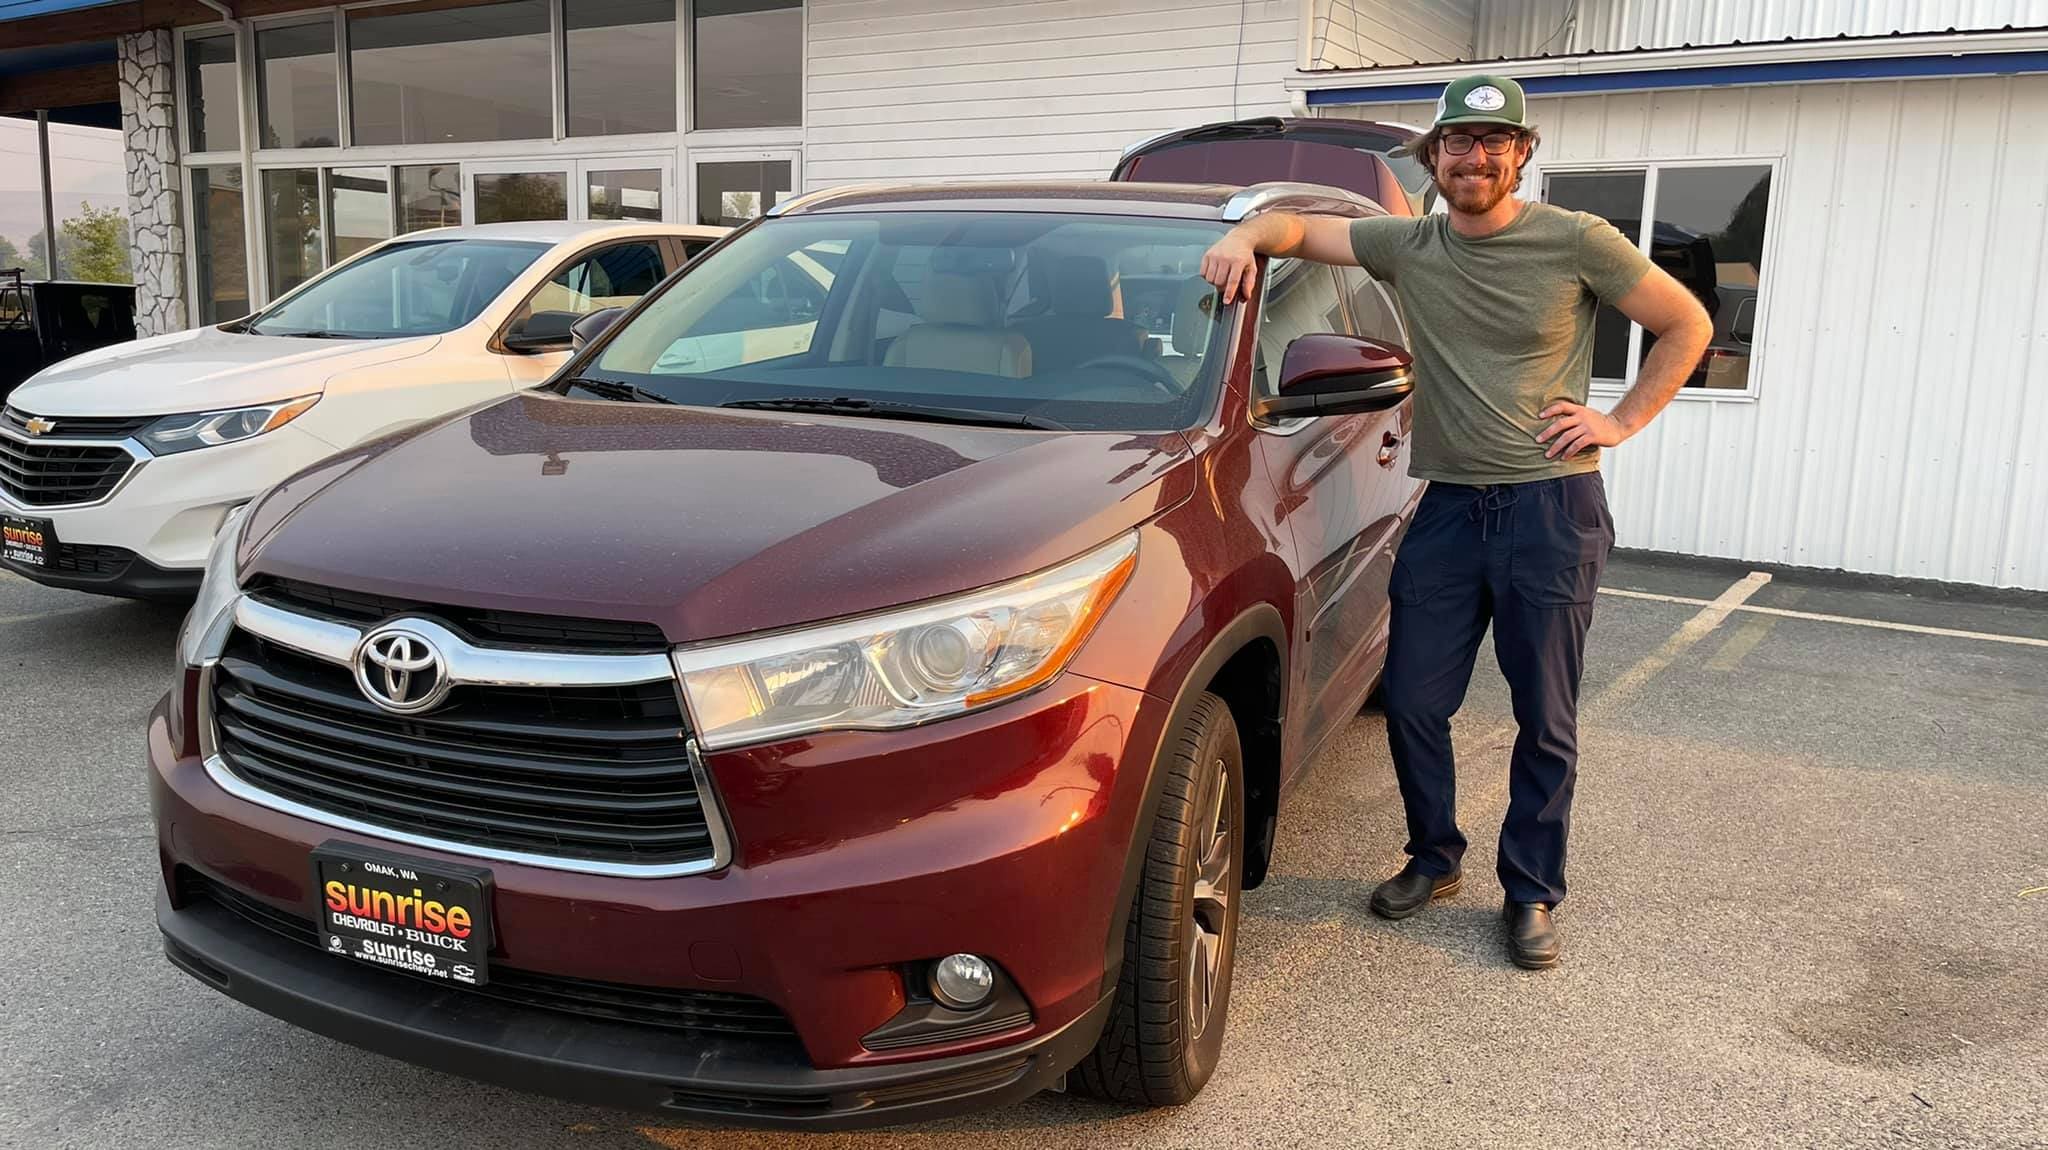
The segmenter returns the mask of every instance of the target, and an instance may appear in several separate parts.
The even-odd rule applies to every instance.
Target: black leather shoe
[[[1448,898],[1456,894],[1462,885],[1462,871],[1445,875],[1431,875],[1418,870],[1412,860],[1396,875],[1378,885],[1370,899],[1370,909],[1379,916],[1393,920],[1403,919],[1418,912],[1434,899]]]
[[[1531,970],[1546,970],[1558,965],[1560,950],[1549,905],[1544,903],[1529,903],[1508,901],[1504,905],[1503,915],[1508,937],[1510,957],[1517,966]]]

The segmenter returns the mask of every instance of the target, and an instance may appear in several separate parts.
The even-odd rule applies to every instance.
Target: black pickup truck
[[[49,365],[85,351],[135,338],[134,286],[70,281],[25,281],[20,269],[0,269],[0,399],[4,399],[16,386]]]

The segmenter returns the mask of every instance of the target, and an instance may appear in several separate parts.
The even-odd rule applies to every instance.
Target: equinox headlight
[[[313,406],[320,397],[311,395],[269,404],[233,409],[162,417],[138,433],[137,437],[154,455],[166,455],[248,439],[287,424]]]
[[[219,639],[216,633],[239,596],[237,558],[239,540],[248,504],[241,504],[228,512],[212,543],[197,596],[182,625],[177,648],[180,667],[198,667]]]
[[[832,729],[895,729],[964,713],[1014,697],[1049,682],[1063,669],[1127,581],[1136,563],[1138,540],[1134,532],[1079,557],[1020,580],[922,605],[768,637],[677,649],[673,656],[701,745],[713,749]]]

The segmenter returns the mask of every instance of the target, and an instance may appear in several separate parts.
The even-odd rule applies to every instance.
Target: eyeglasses
[[[1441,138],[1441,146],[1446,153],[1453,155],[1463,155],[1470,152],[1475,142],[1480,143],[1488,155],[1501,155],[1522,138],[1521,132],[1501,131],[1478,136],[1468,133],[1446,133]]]

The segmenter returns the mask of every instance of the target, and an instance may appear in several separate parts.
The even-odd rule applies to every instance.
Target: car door
[[[1393,551],[1406,519],[1406,404],[1389,412],[1290,420],[1260,426],[1258,447],[1279,496],[1279,513],[1295,545],[1296,610],[1292,688],[1301,705],[1292,708],[1290,735],[1304,751],[1300,764],[1353,716],[1384,662]],[[1263,298],[1253,388],[1276,388],[1287,344],[1310,332],[1357,332],[1337,270],[1298,260],[1271,268]]]
[[[523,332],[560,332],[560,339],[537,349],[506,349],[507,371],[514,389],[534,386],[546,380],[564,363],[573,347],[567,329],[574,321],[603,308],[629,306],[661,282],[676,266],[664,245],[656,236],[608,244],[570,257],[516,309],[500,336],[499,345]]]

